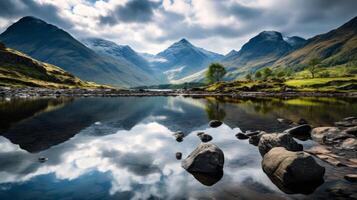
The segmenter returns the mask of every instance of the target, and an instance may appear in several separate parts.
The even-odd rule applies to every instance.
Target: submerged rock
[[[175,155],[177,160],[181,160],[182,156],[182,153],[180,152],[176,152],[176,154]]]
[[[311,133],[311,138],[316,141],[322,144],[333,144],[348,138],[353,137],[353,136],[342,131],[339,128],[335,127],[316,127],[318,128],[314,128]]]
[[[346,128],[348,129],[344,130],[345,133],[352,135],[357,136],[357,126],[353,126],[355,127]]]
[[[350,138],[346,139],[341,143],[340,148],[347,150],[357,150],[357,139],[355,138]]]
[[[43,163],[47,161],[49,159],[45,157],[39,157],[38,160],[39,162]]]
[[[213,128],[214,128],[218,127],[222,125],[222,122],[217,120],[212,120],[209,122],[209,126]]]
[[[292,135],[301,136],[310,136],[310,133],[312,129],[310,125],[306,124],[302,124],[304,125],[300,125],[286,130],[284,132]]]
[[[185,135],[184,134],[182,131],[177,131],[179,132],[175,132],[173,135],[176,139],[176,141],[181,142],[182,142]]]
[[[245,135],[250,137],[251,136],[257,135],[262,132],[260,131],[251,131],[249,130],[245,132]]]
[[[308,121],[302,118],[298,120],[300,121],[296,122],[300,125],[308,124]]]
[[[345,118],[342,120],[338,122],[335,122],[336,127],[337,126],[344,127],[348,127],[357,126],[357,117],[348,117],[346,118]]]
[[[235,136],[239,139],[242,140],[249,139],[249,136],[245,135],[246,134],[239,132],[241,133],[237,133]]]
[[[266,134],[261,137],[258,145],[259,151],[262,156],[263,156],[273,148],[276,147],[284,147],[288,150],[291,151],[301,151],[303,150],[303,146],[302,145],[297,143],[289,134],[283,133],[273,133],[271,134]]]
[[[187,158],[182,161],[182,167],[188,171],[194,173],[199,173],[214,174],[219,172],[223,170],[224,160],[224,156],[223,151],[216,146],[216,145],[209,143],[201,143]]]
[[[325,168],[316,163],[313,157],[307,153],[303,152],[295,152],[289,151],[282,147],[276,147],[271,149],[268,153],[264,155],[262,162],[262,166],[263,170],[268,176],[272,181],[275,184],[282,190],[287,193],[299,193],[308,194],[313,192],[317,187],[323,183],[323,177],[325,172]]]
[[[281,118],[277,118],[277,121],[280,123],[287,124],[291,124],[294,122],[292,120]]]
[[[345,179],[351,182],[357,182],[357,174],[348,174],[344,176]]]
[[[203,133],[205,134],[200,134],[199,137],[202,142],[208,142],[212,140],[213,139],[211,135],[207,134]]]

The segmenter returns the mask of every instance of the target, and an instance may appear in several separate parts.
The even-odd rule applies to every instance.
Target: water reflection
[[[0,199],[39,199],[58,198],[135,199],[161,198],[166,199],[210,198],[223,199],[231,198],[244,199],[272,199],[303,198],[307,196],[285,194],[283,189],[274,185],[261,169],[261,158],[257,149],[245,140],[237,140],[234,135],[241,130],[283,130],[289,126],[277,122],[276,118],[282,117],[296,120],[303,118],[314,124],[329,124],[342,118],[356,114],[357,105],[348,99],[331,100],[327,99],[315,99],[299,100],[263,99],[259,100],[249,99],[234,100],[230,99],[196,99],[177,97],[165,97],[135,98],[127,97],[122,98],[41,99],[37,100],[15,100],[0,103],[1,116],[14,116],[0,118],[1,135],[0,140]],[[176,160],[178,151],[184,159],[201,142],[196,133],[205,132],[213,137],[212,143],[216,144],[225,154],[224,175],[212,177],[193,176],[181,168],[181,160]],[[326,176],[326,183],[319,187],[309,198],[329,196],[326,192],[328,187],[347,184]],[[215,129],[207,127],[210,119],[221,119],[225,124]],[[174,139],[173,132],[182,131],[186,136],[180,144]],[[37,161],[40,156],[49,158],[44,164]],[[336,172],[327,167],[327,175]]]

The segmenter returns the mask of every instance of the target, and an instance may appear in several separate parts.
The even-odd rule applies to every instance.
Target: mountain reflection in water
[[[314,125],[327,125],[344,117],[357,114],[357,104],[349,99],[314,98],[294,99],[217,99],[211,98],[197,99],[178,97],[125,97],[121,98],[98,98],[21,99],[5,100],[0,103],[0,128],[1,132],[0,147],[0,199],[66,199],[119,199],[143,199],[156,198],[169,199],[208,198],[225,199],[229,198],[268,199],[307,198],[301,194],[288,195],[275,186],[261,169],[261,157],[257,149],[246,141],[237,140],[235,134],[241,130],[254,130],[279,131],[289,127],[277,122],[276,118],[286,118],[296,121],[302,117]],[[196,134],[202,130],[213,137],[212,142],[223,150],[225,158],[224,175],[217,180],[196,178],[182,169],[180,160],[176,160],[176,152],[181,152],[184,159],[197,147],[200,141]],[[316,189],[309,197],[323,198],[328,196],[328,188],[348,184],[335,178],[340,176],[334,169],[321,162],[327,169],[325,183]],[[210,119],[219,119],[225,123],[216,129],[207,127]],[[177,131],[183,131],[186,135],[182,142],[177,142],[172,134]],[[47,162],[41,163],[37,161],[40,156],[48,158]],[[312,145],[312,141],[300,142],[305,145]],[[204,180],[206,184],[200,184]]]

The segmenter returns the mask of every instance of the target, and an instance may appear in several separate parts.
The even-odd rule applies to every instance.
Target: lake
[[[337,197],[351,199],[345,192],[357,194],[357,184],[342,179],[345,173],[354,173],[349,168],[332,166],[317,159],[318,163],[326,168],[324,183],[310,194],[287,193],[277,187],[262,170],[261,163],[262,159],[256,146],[251,145],[247,140],[238,140],[235,134],[241,131],[254,130],[263,130],[269,132],[283,131],[290,126],[278,122],[277,117],[297,121],[302,117],[314,126],[331,125],[342,118],[357,115],[357,103],[354,99],[314,98],[310,97],[286,99],[268,98],[252,99],[161,97],[118,97],[112,98],[50,98],[28,99],[0,99],[0,199],[329,199]],[[212,143],[218,146],[224,153],[225,160],[223,177],[213,181],[213,185],[207,187],[204,180],[196,178],[181,167],[181,161],[176,158],[176,153],[181,152],[184,160],[201,142],[197,135],[201,130],[213,137]],[[224,124],[217,128],[210,128],[207,123],[213,119],[221,120]],[[182,142],[176,141],[172,134],[177,131],[183,131],[185,136]],[[307,149],[316,144],[310,140],[304,141],[296,140]]]

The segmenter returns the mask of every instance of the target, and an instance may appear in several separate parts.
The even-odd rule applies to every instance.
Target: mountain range
[[[155,55],[137,52],[127,45],[120,45],[113,42],[99,38],[84,38],[76,39],[64,30],[33,17],[24,17],[9,27],[0,36],[0,41],[4,43],[9,47],[20,51],[40,61],[56,65],[82,79],[115,86],[128,87],[172,83],[197,82],[204,81],[204,74],[208,65],[213,62],[220,62],[225,66],[228,72],[225,79],[232,80],[242,77],[248,73],[252,73],[265,67],[287,67],[297,70],[306,64],[311,58],[318,57],[322,59],[322,63],[327,67],[346,64],[357,61],[357,16],[338,28],[327,33],[315,36],[307,40],[298,36],[287,37],[276,31],[263,31],[248,41],[239,51],[233,50],[225,55],[212,52],[196,46],[184,38],[174,43],[164,50]]]

